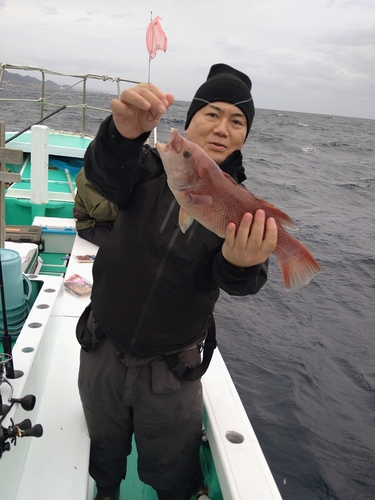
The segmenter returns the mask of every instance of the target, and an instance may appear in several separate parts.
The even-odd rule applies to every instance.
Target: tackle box
[[[31,243],[35,244],[40,252],[44,252],[44,240],[42,234],[42,227],[35,225],[31,226],[23,225],[6,225],[5,241],[17,243]]]

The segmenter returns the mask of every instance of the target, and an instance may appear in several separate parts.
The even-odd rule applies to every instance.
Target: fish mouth
[[[158,142],[155,145],[156,148],[159,153],[164,152],[166,147],[166,144]]]
[[[167,144],[162,143],[158,142],[155,145],[155,146],[159,153],[166,152],[166,153],[173,150],[177,153],[179,153],[182,149],[184,145],[184,141],[183,139],[179,134],[177,129],[172,128],[171,131],[169,140]]]

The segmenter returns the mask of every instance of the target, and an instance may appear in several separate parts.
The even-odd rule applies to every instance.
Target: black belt
[[[178,353],[164,355],[168,368],[180,379],[188,381],[194,381],[200,378],[207,370],[213,355],[214,350],[217,346],[216,337],[216,329],[213,316],[211,315],[209,327],[207,331],[207,336],[204,343],[203,356],[201,364],[193,368],[180,361]],[[97,324],[94,331],[88,329],[87,325],[91,310],[91,302],[85,309],[79,319],[76,328],[76,336],[79,343],[86,352],[92,352],[101,342],[105,334]]]
[[[203,351],[203,356],[201,364],[193,368],[191,368],[180,360],[178,353],[164,355],[168,368],[180,379],[188,381],[194,381],[200,378],[207,370],[213,355],[214,350],[217,346],[216,337],[216,329],[213,315],[211,316]]]

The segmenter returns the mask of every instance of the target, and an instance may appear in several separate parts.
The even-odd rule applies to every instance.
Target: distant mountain
[[[41,86],[41,79],[29,76],[30,75],[23,76],[17,73],[11,73],[4,69],[3,79],[3,83],[7,82],[8,83],[23,85],[36,85]],[[61,84],[60,86],[51,80],[45,80],[45,86],[49,88],[61,88]]]

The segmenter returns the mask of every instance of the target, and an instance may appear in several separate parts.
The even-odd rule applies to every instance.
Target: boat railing
[[[107,75],[102,75],[90,73],[86,74],[73,74],[58,72],[35,66],[9,64],[0,62],[0,89],[2,86],[6,69],[15,70],[20,70],[28,72],[39,72],[41,76],[39,97],[35,99],[13,98],[0,97],[0,102],[9,102],[14,101],[39,103],[40,109],[40,119],[43,120],[46,106],[53,107],[61,107],[61,103],[53,103],[55,97],[74,88],[82,84],[82,102],[78,104],[74,104],[66,105],[66,108],[77,108],[82,110],[82,121],[81,134],[86,136],[86,111],[89,109],[101,111],[110,112],[110,110],[87,104],[87,85],[90,80],[100,80],[103,82],[111,82],[115,85],[117,96],[120,96],[121,91],[120,86],[120,82],[135,84],[139,83],[138,81],[126,79],[121,77],[115,77]],[[73,78],[75,82],[71,85],[63,84],[60,89],[50,94],[47,93],[52,89],[46,83],[46,75],[52,75],[60,77]]]

